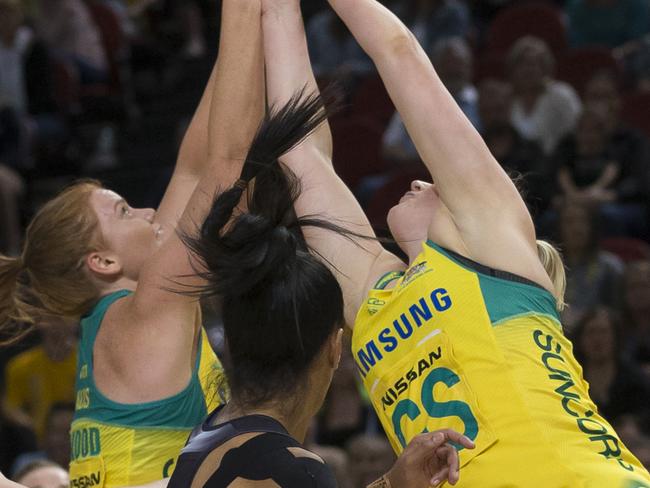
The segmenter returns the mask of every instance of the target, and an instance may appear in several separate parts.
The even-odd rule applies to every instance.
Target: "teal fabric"
[[[483,297],[492,325],[497,326],[511,319],[522,316],[539,315],[546,316],[560,325],[560,320],[555,299],[551,293],[539,286],[518,281],[511,280],[496,276],[491,276],[481,271],[482,265],[476,263],[476,267],[472,267],[469,258],[465,262],[460,260],[447,250],[429,240],[427,244],[463,268],[476,274],[478,278]]]
[[[392,271],[394,272],[389,272],[382,276],[377,282],[374,287],[374,289],[379,290],[384,290],[388,284],[397,279],[401,278],[404,274],[404,272],[398,271]]]
[[[188,386],[178,394],[158,401],[136,404],[121,404],[108,399],[97,389],[93,379],[93,347],[103,319],[109,307],[118,300],[130,294],[130,290],[122,290],[103,297],[89,314],[81,320],[81,336],[79,344],[76,383],[77,405],[75,419],[91,419],[103,424],[126,427],[154,427],[160,429],[191,429],[203,421],[207,414],[204,394],[198,377],[198,373],[201,356],[201,343],[199,346],[194,371]],[[89,407],[79,408],[85,401],[87,395]],[[82,378],[82,369],[85,369],[85,374]]]

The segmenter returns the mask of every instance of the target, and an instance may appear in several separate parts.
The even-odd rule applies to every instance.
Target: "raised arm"
[[[174,229],[183,213],[207,166],[210,146],[218,148],[225,136],[224,132],[227,128],[222,125],[224,120],[236,120],[241,114],[241,107],[236,103],[213,103],[216,92],[223,92],[225,81],[222,76],[219,87],[215,86],[217,75],[217,71],[226,69],[224,55],[230,51],[236,55],[240,47],[247,42],[246,36],[240,33],[232,32],[240,38],[230,38],[229,32],[224,32],[220,47],[220,51],[197,108],[185,133],[180,147],[174,172],[155,216],[156,221],[169,229]],[[242,75],[238,82],[250,81]]]
[[[304,25],[302,19],[299,0],[263,0],[263,15],[262,19],[265,57],[266,61],[266,76],[268,103],[272,106],[280,106],[288,100],[298,89],[305,88],[309,92],[315,92],[319,89],[311,66]],[[329,124],[325,123],[308,138],[309,144],[319,150],[328,158],[332,158],[332,137]]]
[[[441,200],[448,209],[462,245],[461,251],[484,264],[514,272],[523,272],[525,277],[546,279],[537,272],[525,272],[536,259],[535,231],[529,214],[522,199],[513,183],[490,153],[483,140],[464,115],[440,80],[426,54],[412,34],[394,14],[375,0],[328,0],[331,5],[346,24],[362,47],[372,58],[405,125],[432,177]],[[514,265],[505,257],[515,252],[524,257]],[[430,226],[429,234],[433,239],[432,230]]]
[[[168,233],[165,240],[144,264],[133,296],[117,302],[107,317],[112,327],[102,328],[111,364],[120,365],[112,374],[121,378],[133,390],[140,384],[143,391],[164,377],[169,391],[177,391],[181,380],[187,380],[183,373],[190,373],[192,352],[196,346],[197,299],[175,293],[182,288],[179,282],[192,285],[202,284],[195,275],[188,251],[179,237],[179,230],[183,229],[191,232],[201,225],[217,192],[231,185],[238,176],[250,143],[263,115],[264,101],[263,60],[261,30],[261,0],[223,0],[221,38],[218,62],[211,84],[209,118],[203,129],[209,147],[205,150],[206,166],[181,218],[178,226],[164,231]],[[159,398],[160,392],[157,388],[155,397]]]
[[[208,123],[212,98],[215,86],[216,71],[220,62],[216,61],[214,67],[201,99],[182,140],[173,174],[155,216],[156,221],[167,229],[174,229],[200,179],[202,173],[206,167],[208,158]]]
[[[198,121],[205,134],[197,137],[206,141],[205,159],[206,163],[198,185],[193,192],[179,223],[179,228],[189,230],[201,224],[217,192],[232,185],[239,175],[246,153],[262,117],[264,109],[264,73],[261,26],[261,0],[223,0],[220,46],[216,68],[212,75],[211,90],[207,95],[211,99],[201,110]],[[191,274],[193,270],[189,262],[187,251],[174,229],[163,246],[152,258],[140,280],[136,294],[150,304],[151,295],[168,294],[167,300],[186,301],[190,299],[160,289],[171,285],[170,278]],[[191,139],[186,147],[187,153],[196,150],[189,146]],[[206,121],[204,110],[209,115]]]
[[[294,207],[298,215],[316,215],[324,217],[349,230],[365,236],[375,236],[365,215],[351,192],[335,173],[332,166],[332,141],[329,127],[325,123],[317,132],[281,159],[301,180],[302,192]],[[299,0],[263,0],[263,24],[268,100],[279,105],[285,103],[298,91],[306,86],[308,91],[317,91],[317,87],[310,63]],[[325,259],[337,277],[344,293],[346,322],[351,326],[369,286],[383,273],[401,268],[403,264],[376,241],[359,239],[351,240],[329,231],[308,228],[303,232],[311,248]]]

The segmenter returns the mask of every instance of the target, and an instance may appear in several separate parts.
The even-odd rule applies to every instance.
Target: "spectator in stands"
[[[107,0],[114,4],[119,3],[123,4],[123,8],[129,16],[135,19],[146,13],[154,17],[161,17],[164,23],[172,27],[165,26],[165,30],[180,34],[183,43],[181,56],[190,59],[202,58],[206,52],[206,45],[204,33],[205,25],[199,2],[195,0]],[[120,17],[124,18],[123,23],[129,23],[124,17],[124,13],[120,13]]]
[[[42,444],[42,448],[46,458],[51,460],[62,466],[67,467],[70,461],[71,449],[70,428],[73,420],[75,408],[74,402],[68,403],[57,403],[51,406],[46,423],[46,429]]]
[[[624,284],[624,311],[626,330],[625,344],[626,356],[641,364],[650,378],[650,261],[639,261],[628,264],[625,271]]]
[[[307,34],[310,56],[315,76],[328,76],[336,78],[345,83],[357,77],[370,72],[373,68],[372,63],[356,42],[342,21],[331,10],[327,9],[315,15],[307,25]]]
[[[39,460],[31,463],[19,470],[14,477],[15,481],[29,488],[68,488],[70,481],[67,471],[57,464],[53,462],[45,460]]]
[[[614,54],[623,65],[628,79],[633,90],[644,92],[650,92],[650,33],[639,39],[628,43],[614,50]]]
[[[561,209],[559,219],[559,235],[566,265],[568,269],[567,276],[566,301],[569,305],[562,314],[562,322],[568,335],[587,312],[600,304],[615,308],[620,305],[620,288],[622,277],[623,265],[619,258],[601,249],[599,245],[600,229],[597,208],[575,202],[567,204]]]
[[[22,233],[20,222],[19,202],[24,190],[24,185],[22,180],[18,174],[7,166],[0,164],[0,253],[8,255],[15,255],[19,253]]]
[[[575,134],[565,137],[556,150],[553,164],[558,170],[558,184],[563,195],[570,199],[601,205],[600,210],[608,235],[644,235],[644,226],[647,173],[644,142],[640,137],[635,139],[632,132],[628,138],[623,130],[619,132],[611,123],[616,120],[607,107],[607,103],[603,97],[599,102],[587,104],[581,114]]]
[[[466,41],[458,36],[438,41],[431,49],[430,56],[433,64],[441,80],[465,114],[475,127],[479,126],[478,103],[478,92],[472,83],[473,73],[473,55]],[[385,157],[391,160],[404,162],[420,160],[414,145],[409,136],[399,114],[395,113],[383,137],[383,150]]]
[[[35,430],[41,443],[45,440],[47,432],[46,426],[51,407],[57,403],[68,403],[74,401],[75,370],[77,357],[76,350],[76,323],[61,318],[49,317],[36,324],[42,335],[42,344],[17,355],[8,362],[6,369],[6,399],[7,405],[29,416],[34,423]]]
[[[567,84],[554,79],[555,60],[544,40],[531,36],[525,36],[517,41],[510,50],[506,61],[508,74],[514,90],[514,100],[512,114],[512,124],[526,138],[537,141],[547,155],[551,154],[560,139],[573,130],[581,109],[581,103],[575,91]]]
[[[646,0],[572,0],[567,6],[567,10],[569,25],[569,36],[570,44],[575,47],[590,45],[601,45],[613,48],[635,39],[639,38],[650,31],[650,6]]]
[[[346,446],[346,450],[348,454],[349,468],[351,483],[354,488],[363,488],[369,485],[376,479],[389,469],[396,459],[393,451],[387,439],[383,436],[375,435],[361,434],[350,439]]]
[[[634,454],[638,458],[640,462],[646,469],[650,468],[650,436],[642,435],[625,444]]]
[[[616,200],[621,202],[646,203],[648,199],[647,188],[650,172],[650,168],[647,163],[650,153],[648,140],[641,132],[625,125],[622,119],[622,104],[621,88],[615,74],[610,71],[604,70],[596,73],[586,84],[583,95],[584,105],[590,107],[598,107],[604,111],[607,131],[607,151],[612,159],[619,162],[621,167],[621,175],[616,190]]]
[[[82,0],[40,0],[39,16],[35,20],[37,33],[44,39],[48,46],[56,56],[71,63],[76,69],[82,84],[104,83],[108,78],[108,65],[105,52],[102,44],[101,33],[92,18],[88,8]]]
[[[51,68],[51,61],[46,47],[24,23],[20,0],[0,0],[0,79],[0,153],[3,163],[18,167],[28,166],[31,158],[31,147],[56,146],[66,139],[66,128],[57,106]]]
[[[50,407],[46,423],[44,437],[39,443],[39,450],[23,454],[17,458],[13,465],[14,471],[20,470],[36,461],[52,461],[61,466],[69,467],[71,452],[71,438],[70,431],[74,415],[75,405],[72,403],[56,403]],[[80,444],[78,442],[75,448],[79,449]]]
[[[463,1],[455,0],[407,0],[396,2],[394,9],[396,13],[412,31],[422,46],[432,46],[439,41],[452,37],[469,37],[471,27],[471,16],[469,10]]]
[[[196,0],[166,0],[169,4],[173,16],[180,19],[182,31],[185,38],[185,44],[183,50],[183,54],[189,58],[198,58],[204,56],[206,51],[206,45],[203,31],[205,26],[203,20],[201,10]]]
[[[621,174],[621,167],[619,161],[612,159],[607,151],[607,117],[605,112],[591,106],[584,109],[580,117],[575,135],[568,136],[559,146],[555,156],[556,166],[558,170],[558,183],[563,194],[570,199],[579,199],[589,203],[597,204],[614,201],[616,197],[614,187]]]
[[[627,446],[634,443],[648,434],[647,423],[649,419],[645,419],[633,414],[626,414],[619,416],[614,424],[616,432],[619,434],[620,438],[625,444]]]
[[[590,396],[598,406],[599,410],[608,420],[613,421],[624,414],[630,413],[642,416],[647,415],[650,408],[650,380],[643,374],[637,365],[621,354],[621,326],[619,316],[612,310],[603,306],[599,306],[587,313],[578,325],[573,336],[576,357],[583,367],[584,377],[589,384]]]
[[[0,472],[10,473],[15,461],[20,456],[37,450],[37,444],[35,436],[28,423],[13,412],[6,408],[5,402],[0,402]],[[0,380],[0,395],[4,396],[4,384]]]
[[[513,99],[512,88],[508,83],[495,79],[485,79],[479,86],[479,94],[478,109],[482,135],[492,154],[511,177],[516,178],[523,178],[522,188],[526,201],[534,215],[545,209],[551,196],[549,182],[550,176],[545,164],[545,158],[540,146],[534,141],[525,138],[516,130],[511,121],[511,115]]]

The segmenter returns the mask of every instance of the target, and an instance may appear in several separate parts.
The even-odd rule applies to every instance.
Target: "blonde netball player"
[[[198,301],[166,290],[174,285],[169,279],[192,273],[185,247],[178,237],[177,228],[189,229],[205,217],[217,188],[228,186],[237,178],[241,164],[263,112],[263,70],[260,0],[224,0],[219,61],[181,147],[177,167],[158,211],[132,208],[118,195],[92,182],[76,184],[45,205],[29,225],[20,258],[0,257],[0,323],[10,334],[9,323],[27,323],[41,315],[55,314],[81,318],[81,335],[77,376],[76,411],[71,434],[72,447],[71,486],[112,487],[147,483],[170,475],[188,434],[221,399],[215,387],[221,369],[202,331]]]
[[[350,238],[323,229],[307,228],[304,233],[313,249],[330,262],[345,294],[347,323],[353,325],[353,353],[375,408],[397,453],[416,435],[446,426],[455,428],[476,442],[476,449],[459,451],[463,470],[459,487],[650,487],[650,476],[620,441],[613,429],[598,413],[559,323],[558,310],[563,304],[563,268],[558,254],[547,244],[536,242],[532,221],[519,194],[443,86],[422,49],[401,22],[375,0],[329,0],[376,65],[436,185],[416,181],[387,217],[393,235],[410,260],[408,266],[372,241]],[[300,177],[303,191],[295,206],[298,214],[319,214],[359,235],[372,233],[364,214],[331,168],[329,148],[311,138],[282,159]],[[269,68],[268,88],[283,86],[280,97],[286,97],[291,79],[275,85]]]

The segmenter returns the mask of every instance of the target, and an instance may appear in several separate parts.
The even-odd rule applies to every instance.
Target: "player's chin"
[[[394,238],[402,234],[408,226],[407,222],[410,222],[409,214],[410,212],[406,202],[393,206],[389,211],[386,218],[386,222],[390,231]]]

